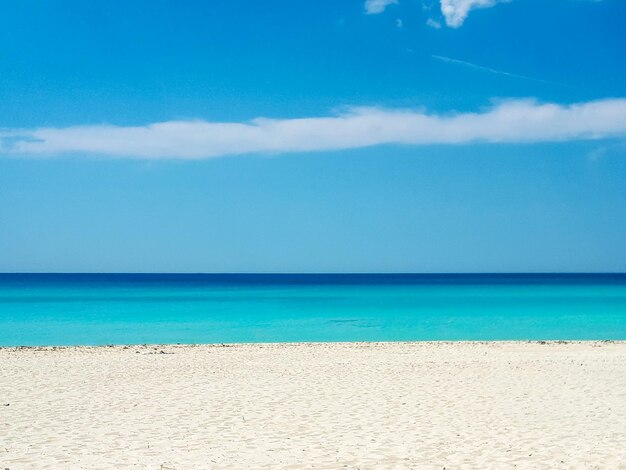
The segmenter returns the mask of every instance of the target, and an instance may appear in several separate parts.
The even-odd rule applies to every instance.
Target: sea
[[[532,340],[626,340],[626,274],[0,274],[0,346],[50,346],[73,345],[212,343],[387,341]]]

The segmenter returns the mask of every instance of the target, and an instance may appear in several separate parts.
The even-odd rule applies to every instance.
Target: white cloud
[[[0,152],[9,155],[35,155],[50,156],[66,154],[85,154],[152,159],[174,158],[181,159],[200,159],[250,153],[281,153],[351,149],[383,144],[405,144],[410,145],[488,143],[523,143],[618,137],[626,137],[626,99],[608,99],[570,105],[542,104],[532,100],[503,101],[488,109],[475,113],[434,114],[415,110],[394,110],[375,108],[354,108],[336,116],[292,119],[271,119],[261,118],[245,123],[194,121],[172,121],[129,127],[106,125],[79,126],[60,128],[44,128],[0,131]]]
[[[472,9],[493,7],[498,3],[503,3],[510,0],[441,0],[441,11],[445,19],[447,25],[453,28],[457,28],[461,26]]]
[[[377,14],[381,13],[385,10],[388,5],[393,4],[397,4],[399,0],[366,0],[364,5],[365,13],[368,14]]]

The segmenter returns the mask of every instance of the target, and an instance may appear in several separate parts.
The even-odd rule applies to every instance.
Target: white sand
[[[0,469],[43,468],[347,468],[626,468],[626,343],[585,343],[441,343],[325,344],[131,347],[0,350]]]

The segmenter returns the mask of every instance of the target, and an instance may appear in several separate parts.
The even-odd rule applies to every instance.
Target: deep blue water
[[[105,344],[329,341],[610,339],[626,339],[626,274],[473,274],[469,275],[345,274],[297,275],[217,274],[0,274],[0,346]]]

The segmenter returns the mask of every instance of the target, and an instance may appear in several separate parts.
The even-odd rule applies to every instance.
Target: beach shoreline
[[[616,339],[546,339],[502,340],[445,340],[416,340],[406,341],[402,340],[360,341],[289,341],[229,342],[205,343],[137,343],[87,344],[45,345],[22,345],[0,346],[0,351],[51,351],[75,349],[82,350],[102,349],[159,348],[213,348],[236,347],[291,347],[318,346],[322,347],[330,345],[343,346],[369,346],[374,347],[388,345],[494,345],[513,345],[526,344],[549,345],[582,344],[599,346],[606,344],[621,344],[626,346],[626,340]]]
[[[196,345],[39,346],[0,347],[0,468],[279,468],[626,468],[626,341],[460,341],[345,343],[251,343]]]

